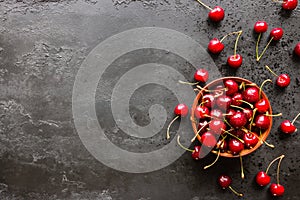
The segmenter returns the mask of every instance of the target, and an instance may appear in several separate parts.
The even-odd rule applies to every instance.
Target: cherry
[[[262,33],[266,32],[268,28],[268,24],[264,21],[257,21],[254,26],[254,31],[257,33]]]
[[[247,119],[244,113],[240,111],[237,111],[235,114],[230,117],[229,122],[232,127],[237,129],[241,128],[246,125],[247,121]]]
[[[257,110],[257,112],[262,113],[264,113],[268,111],[269,109],[269,105],[266,99],[263,98],[261,99],[257,102],[255,103],[255,107]]]
[[[287,87],[290,83],[290,78],[288,74],[281,74],[278,76],[274,71],[273,72],[269,66],[266,66],[266,67],[273,75],[277,77],[276,81],[276,85],[280,87]]]
[[[194,150],[189,149],[183,146],[180,142],[180,135],[178,135],[177,140],[178,145],[183,149],[187,151],[191,152],[191,155],[194,160],[199,160],[202,152],[202,150],[201,146],[194,146]]]
[[[210,112],[208,108],[204,106],[198,105],[196,108],[194,113],[195,113],[196,118],[200,119],[204,119],[208,117],[209,116],[209,112]]]
[[[227,62],[230,67],[235,68],[239,68],[242,64],[242,60],[243,62],[242,56],[238,54],[234,55],[232,55],[228,57]]]
[[[243,136],[243,139],[244,143],[247,148],[253,148],[257,144],[259,140],[257,136],[253,133],[251,132],[247,132],[249,133],[245,133]]]
[[[218,149],[222,152],[223,152],[227,151],[228,145],[226,141],[227,140],[219,140],[216,145],[217,149]]]
[[[226,131],[226,126],[224,122],[218,119],[213,119],[215,120],[211,120],[209,127],[211,132],[217,135],[223,134],[224,132],[225,129]]]
[[[270,176],[265,172],[263,171],[261,171],[257,173],[256,178],[256,183],[261,186],[265,186],[269,184],[271,180]]]
[[[201,141],[204,146],[211,148],[215,146],[217,142],[217,141],[214,135],[210,132],[205,132],[201,137]]]
[[[218,39],[217,38],[213,38],[212,41],[211,39],[208,45],[208,49],[211,53],[216,54],[217,54],[221,53],[224,48],[224,44]]]
[[[241,111],[244,113],[247,120],[250,121],[253,115],[253,110],[249,108],[245,108]]]
[[[235,130],[231,133],[234,135],[238,137],[239,138],[243,138],[245,133],[243,130],[237,129],[239,130]]]
[[[297,43],[294,49],[295,56],[296,54],[299,58],[300,56],[300,42],[298,43]]]
[[[229,152],[230,150],[231,152],[231,153],[235,155],[240,153],[243,149],[244,151],[244,145],[240,140],[233,138],[234,139],[230,139],[228,143]]]
[[[228,109],[231,104],[232,100],[231,97],[230,97],[226,95],[221,95],[223,96],[218,97],[216,101],[217,106],[221,109],[223,110]]]
[[[214,22],[219,22],[223,20],[225,15],[225,13],[222,7],[218,6],[216,6],[209,12],[208,17],[209,19]]]
[[[224,189],[229,188],[232,192],[238,196],[243,196],[243,194],[239,193],[232,188],[231,186],[232,180],[229,176],[225,175],[221,175],[218,179],[218,182],[220,186]]]
[[[210,115],[213,119],[214,118],[221,119],[223,116],[223,112],[221,110],[217,109],[212,109]]]
[[[234,93],[238,92],[238,85],[235,81],[231,79],[227,79],[224,83],[224,86],[227,88],[226,95],[230,95],[229,96],[234,94]]]
[[[243,101],[243,97],[241,93],[235,93],[232,97],[232,103],[230,104],[237,106],[241,106],[243,104],[242,99]]]
[[[248,102],[251,103],[256,103],[259,99],[259,90],[255,87],[249,87],[241,94],[243,95],[243,99]]]
[[[167,139],[171,138],[170,137],[170,131],[169,133],[171,125],[180,117],[186,117],[188,115],[189,109],[187,105],[183,104],[179,104],[175,107],[174,112],[174,113],[176,116],[169,124],[167,128]]]
[[[202,99],[203,105],[209,108],[213,108],[212,107],[214,103],[215,98],[214,97],[212,94],[206,94],[204,95],[203,95]]]
[[[254,122],[256,127],[261,129],[264,130],[268,129],[270,125],[270,121],[269,116],[263,115],[264,114],[260,114],[256,116]]]
[[[282,4],[282,8],[285,10],[293,10],[297,7],[298,3],[298,0],[284,0]]]
[[[231,109],[227,109],[226,118],[227,119],[229,120],[236,112],[236,110],[229,108]]]
[[[225,89],[223,85],[219,85],[215,87],[213,91],[213,94],[215,98],[220,96],[224,94],[224,89]]]
[[[297,131],[297,129],[294,124],[294,123],[300,115],[300,112],[293,120],[292,122],[288,120],[286,120],[282,121],[281,125],[280,126],[281,131],[286,134],[292,134]]]
[[[284,188],[285,187],[279,184],[272,183],[270,187],[270,191],[273,196],[281,196],[283,195],[285,190]]]
[[[209,74],[207,70],[205,69],[198,69],[195,73],[194,75],[194,79],[199,82],[203,83],[207,82],[208,78],[209,78]]]

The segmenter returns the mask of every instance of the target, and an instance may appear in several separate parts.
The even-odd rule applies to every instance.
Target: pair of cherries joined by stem
[[[285,10],[290,11],[296,9],[296,8],[298,4],[298,0],[272,0],[274,1],[272,2],[281,3],[282,9]]]
[[[209,42],[208,47],[209,52],[213,53],[214,54],[218,54],[222,52],[224,48],[224,44],[222,43],[224,40],[226,38],[231,35],[237,35],[234,48],[234,54],[228,57],[227,62],[228,65],[233,68],[239,68],[242,64],[243,59],[241,55],[239,54],[237,54],[237,49],[238,41],[242,33],[242,31],[236,31],[238,32],[233,32],[226,35],[220,40],[218,38],[214,38]]]
[[[201,1],[200,0],[196,0],[197,2],[206,8],[210,10],[209,14],[208,12],[208,17],[211,21],[215,22],[219,22],[223,20],[225,15],[225,13],[223,8],[219,6],[214,6],[216,7],[212,8],[205,4]]]
[[[281,162],[284,157],[284,155],[281,155],[273,160],[268,166],[266,170],[267,171],[262,171],[258,172],[255,179],[257,184],[263,187],[269,185],[271,181],[271,177],[268,174],[268,172],[271,166],[275,161],[279,160],[277,167],[277,183],[272,183],[269,188],[272,195],[275,196],[282,196],[284,193],[284,186],[280,184],[279,179],[280,166]]]
[[[259,61],[262,57],[273,40],[274,41],[278,41],[282,38],[283,34],[284,33],[282,28],[273,28],[270,32],[270,36],[269,34],[270,39],[266,46],[265,47],[260,55],[259,54],[258,49],[262,34],[266,32],[268,29],[268,24],[264,21],[257,21],[254,26],[254,32],[259,34],[258,37],[256,44],[256,60]]]

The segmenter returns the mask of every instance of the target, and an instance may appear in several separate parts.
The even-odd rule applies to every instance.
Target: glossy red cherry
[[[224,84],[225,88],[227,88],[226,95],[230,95],[229,96],[234,94],[238,92],[239,88],[237,87],[239,87],[237,83],[233,80],[231,79],[229,79],[225,81]]]
[[[232,181],[232,180],[229,176],[225,175],[221,175],[218,179],[218,182],[220,186],[224,189],[229,187],[231,185]]]
[[[209,13],[208,16],[211,21],[215,22],[219,22],[223,20],[225,15],[225,13],[222,7],[218,6],[214,7]]]
[[[257,112],[262,113],[264,113],[268,111],[269,109],[269,105],[266,99],[263,98],[261,99],[257,102],[255,103],[255,107],[257,110]]]
[[[256,103],[259,99],[259,89],[255,87],[250,87],[248,88],[242,93],[243,97],[244,100],[250,103]]]
[[[286,120],[282,121],[282,122],[280,126],[281,131],[286,134],[292,134],[297,130],[296,128],[291,121],[287,120]]]
[[[212,41],[211,39],[208,45],[208,49],[211,53],[216,54],[217,54],[221,53],[224,48],[224,44],[218,39],[217,38],[213,38]]]
[[[204,95],[203,95],[202,99],[203,105],[209,108],[213,108],[212,107],[214,104],[215,99],[213,95],[211,94],[206,94]]]
[[[217,141],[214,135],[210,132],[206,132],[202,134],[201,139],[202,144],[207,147],[211,148],[215,146],[217,142]]]
[[[251,120],[253,114],[253,110],[249,108],[245,108],[241,111],[245,114],[245,116],[248,121]]]
[[[227,110],[226,115],[226,119],[229,120],[236,112],[236,110],[230,108],[228,109]]]
[[[238,54],[234,55],[232,55],[228,57],[227,62],[230,67],[235,68],[239,68],[242,64],[242,60],[243,62],[242,56]]]
[[[278,85],[280,87],[287,87],[290,83],[290,78],[288,74],[282,74],[278,76],[276,81],[276,85]]]
[[[298,4],[298,0],[284,0],[282,4],[282,8],[285,10],[292,10],[296,9],[296,8]]]
[[[283,195],[285,190],[284,187],[285,186],[281,186],[283,185],[273,183],[272,185],[271,183],[270,190],[271,194],[274,196],[281,196]]]
[[[250,132],[246,133],[243,136],[244,145],[248,148],[253,148],[257,144],[259,140],[257,136],[254,134]]]
[[[273,28],[270,33],[270,37],[273,38],[274,41],[277,41],[281,39],[283,35],[283,29],[281,28]]]
[[[221,119],[223,116],[223,112],[221,110],[217,109],[212,109],[210,115],[213,119],[214,118]]]
[[[174,114],[178,116],[184,117],[187,116],[189,109],[187,105],[183,104],[179,104],[175,107],[174,112]]]
[[[230,150],[231,152],[231,153],[235,155],[240,153],[243,149],[244,151],[244,144],[240,141],[236,139],[230,139],[228,143],[229,152]]]
[[[232,97],[232,105],[239,106],[240,106],[244,103],[242,101],[243,99],[242,94],[240,93],[235,93]]]
[[[257,33],[262,33],[266,32],[268,28],[268,24],[264,21],[257,21],[254,26],[254,31]]]
[[[208,107],[198,105],[196,108],[194,113],[195,113],[196,118],[200,119],[204,119],[208,117],[209,115],[210,110],[207,108]]]
[[[266,173],[263,171],[261,171],[257,173],[256,178],[256,183],[261,186],[265,186],[269,184],[271,180],[270,176]]]
[[[225,129],[226,131],[226,126],[224,122],[218,119],[214,119],[210,121],[209,127],[211,132],[217,135],[223,134],[224,132]]]
[[[230,97],[226,95],[223,95],[217,98],[216,103],[219,109],[220,108],[221,110],[225,110],[228,109],[231,104],[231,97]]]
[[[223,85],[219,85],[217,86],[213,89],[214,91],[213,90],[213,95],[216,97],[220,96],[224,94],[224,86]]]
[[[270,126],[270,117],[262,114],[258,115],[255,118],[254,122],[256,127],[261,129],[264,130],[268,129]]]
[[[300,56],[300,42],[298,43],[297,43],[294,49],[295,56],[296,54],[299,58]]]
[[[194,79],[199,82],[203,83],[207,82],[208,78],[209,78],[209,74],[207,70],[205,69],[198,69],[195,73],[194,75]]]
[[[237,111],[235,114],[230,117],[229,122],[232,127],[237,129],[241,128],[246,125],[247,121],[247,119],[244,113],[240,111]]]
[[[192,150],[192,155],[191,155],[194,160],[199,160],[200,158],[201,146],[195,146],[193,152]]]

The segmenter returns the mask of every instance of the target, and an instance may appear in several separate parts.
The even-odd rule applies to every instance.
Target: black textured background
[[[194,200],[239,199],[228,191],[221,190],[216,183],[216,177],[224,171],[233,177],[233,185],[236,189],[245,193],[244,199],[272,199],[266,188],[260,189],[254,182],[254,176],[258,171],[266,168],[268,162],[280,154],[286,155],[281,168],[281,182],[286,188],[284,199],[296,200],[300,198],[300,178],[299,137],[297,133],[288,138],[280,135],[277,129],[282,118],[292,119],[300,110],[300,91],[295,78],[300,76],[300,60],[294,57],[292,51],[296,43],[300,41],[300,8],[290,13],[281,10],[281,6],[271,1],[260,0],[256,1],[239,0],[219,1],[204,1],[212,5],[220,5],[225,9],[226,17],[220,24],[214,25],[207,20],[207,10],[192,0],[35,0],[0,0],[0,199],[113,199],[144,200],[153,199]],[[265,90],[271,101],[275,113],[281,112],[285,115],[276,119],[268,141],[276,145],[274,151],[264,145],[254,153],[244,159],[246,178],[243,182],[240,178],[239,160],[222,159],[213,167],[205,171],[201,169],[213,160],[215,156],[209,156],[199,162],[194,162],[188,153],[166,168],[155,172],[144,174],[128,174],[109,169],[91,156],[81,143],[73,124],[71,108],[72,88],[77,71],[85,57],[93,48],[107,37],[125,30],[144,26],[152,26],[170,28],[187,34],[205,47],[212,37],[221,37],[226,33],[242,29],[244,32],[239,43],[238,52],[244,56],[244,65],[236,71],[229,70],[226,64],[227,55],[232,54],[234,41],[225,40],[226,51],[214,59],[223,76],[236,75],[259,83],[268,78],[272,78],[271,74],[263,68],[265,64],[271,65],[276,73],[290,73],[292,80],[290,86],[283,91],[270,84],[266,85]],[[253,24],[258,20],[268,21],[269,28],[282,27],[285,32],[284,37],[278,42],[271,45],[259,64],[255,60],[255,36],[253,32]],[[145,106],[138,110],[131,109],[131,113],[137,113],[139,125],[147,124],[149,119],[143,115],[151,103],[158,101],[142,93],[148,90],[155,96],[167,91],[159,87],[145,87],[132,99],[138,103],[146,102]],[[172,110],[177,101],[171,96],[165,109]],[[268,33],[264,34],[262,44],[266,43]],[[160,140],[159,146],[167,141]],[[275,176],[274,168],[270,173]],[[185,71],[186,75],[193,72]]]

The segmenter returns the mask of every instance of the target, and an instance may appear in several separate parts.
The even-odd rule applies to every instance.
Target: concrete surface
[[[286,155],[281,168],[281,183],[286,187],[286,195],[280,199],[298,200],[300,196],[300,161],[299,157],[300,145],[298,133],[286,138],[280,135],[277,129],[282,118],[292,119],[300,110],[300,92],[296,80],[300,75],[299,67],[300,61],[293,56],[292,50],[296,43],[300,41],[300,8],[290,13],[282,12],[280,6],[271,1],[248,1],[244,0],[232,1],[210,1],[211,4],[222,6],[226,12],[225,20],[216,26],[207,20],[207,10],[192,0],[30,0],[0,0],[0,123],[0,199],[111,199],[146,200],[151,199],[196,200],[239,199],[231,193],[218,187],[216,180],[220,173],[228,173],[234,180],[233,185],[236,189],[245,193],[244,199],[272,199],[266,189],[258,188],[254,182],[254,176],[258,171],[266,168],[268,162],[280,154]],[[142,174],[131,174],[117,171],[109,168],[99,162],[85,149],[76,132],[72,117],[72,92],[74,80],[80,65],[88,54],[95,46],[108,37],[125,30],[145,26],[165,27],[179,31],[191,37],[205,47],[212,37],[221,37],[226,33],[242,29],[244,31],[237,51],[245,57],[243,67],[236,71],[229,70],[226,64],[227,57],[233,50],[234,39],[225,41],[226,51],[217,57],[212,57],[223,76],[236,75],[259,83],[268,78],[272,78],[271,74],[263,68],[265,64],[272,65],[276,73],[286,72],[292,76],[291,85],[283,91],[269,84],[265,90],[271,100],[274,112],[282,112],[285,116],[274,119],[274,125],[268,141],[276,145],[274,150],[263,146],[253,154],[244,159],[246,178],[243,182],[240,178],[239,160],[220,159],[216,165],[205,172],[202,167],[214,160],[214,156],[210,155],[199,162],[193,162],[188,152],[169,166],[158,171]],[[136,92],[132,102],[139,106],[131,108],[131,113],[140,125],[148,124],[147,110],[152,103],[161,103],[168,110],[172,111],[177,102],[171,92],[161,87],[147,86]],[[252,31],[253,25],[257,20],[267,20],[270,29],[278,26],[283,28],[285,32],[284,37],[277,43],[272,44],[259,64],[255,60],[255,36]],[[127,144],[122,142],[126,135],[116,137],[109,130],[115,125],[103,111],[98,117],[103,126],[107,127],[109,137],[125,149],[138,144],[142,144],[135,150],[147,151],[160,148],[168,142],[160,135],[143,144],[136,141]],[[122,66],[126,60],[144,56],[141,52],[137,52],[120,59],[118,66]],[[185,65],[184,61],[171,55],[165,55],[169,62]],[[144,50],[144,53],[154,56],[159,56],[161,52]],[[97,98],[105,100],[105,92],[98,91]],[[186,68],[183,72],[186,77],[192,77],[190,69]],[[266,33],[261,44],[265,44],[267,39]],[[171,111],[168,116],[169,121],[172,117]],[[275,176],[275,166],[271,173]],[[109,102],[102,107],[107,108]],[[106,76],[113,78],[114,74]],[[143,61],[148,61],[146,56]]]

